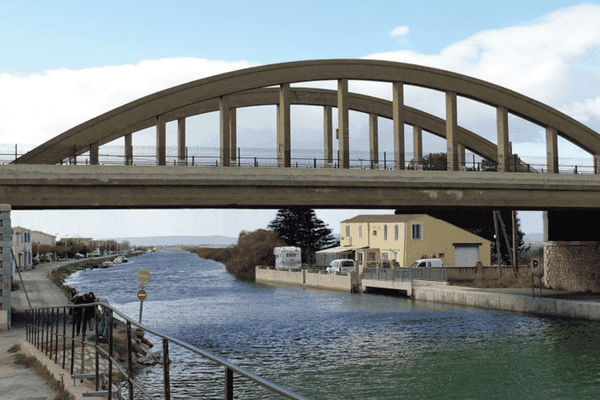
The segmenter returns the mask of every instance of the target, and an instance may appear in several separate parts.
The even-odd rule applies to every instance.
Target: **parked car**
[[[353,260],[347,259],[337,259],[332,261],[325,271],[328,273],[332,273],[339,272],[344,273],[355,272],[355,265]]]
[[[439,268],[443,267],[443,263],[441,259],[417,259],[409,268],[428,267]]]

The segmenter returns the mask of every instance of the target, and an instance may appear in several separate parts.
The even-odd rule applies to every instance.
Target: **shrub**
[[[255,281],[255,267],[258,265],[275,265],[275,259],[273,251],[275,247],[284,246],[286,244],[279,240],[274,232],[262,229],[251,232],[242,231],[239,236],[237,244],[226,248],[185,247],[184,249],[195,253],[200,257],[214,260],[225,264],[226,270],[240,280]]]

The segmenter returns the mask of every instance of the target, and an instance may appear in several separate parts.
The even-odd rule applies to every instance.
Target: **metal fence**
[[[447,282],[447,269],[443,268],[374,268],[368,268],[363,270],[363,279],[392,281],[407,282],[411,282],[415,280],[419,280],[441,282]]]
[[[93,303],[85,305],[73,305],[62,307],[39,308],[27,311],[26,339],[63,369],[70,369],[71,379],[92,379],[95,383],[95,392],[87,392],[83,397],[104,397],[110,399],[114,397],[121,399],[124,392],[130,400],[137,398],[156,399],[135,380],[133,368],[133,356],[132,325],[161,339],[163,348],[162,358],[164,399],[171,400],[169,345],[177,345],[197,355],[208,359],[224,367],[224,379],[225,399],[234,399],[234,373],[244,377],[271,391],[289,399],[308,399],[243,368],[207,351],[154,331],[130,319],[111,306],[101,303]],[[113,328],[116,314],[125,321],[127,336],[127,358],[125,367],[121,365],[114,355]],[[76,323],[75,315],[85,310],[74,311],[79,307],[85,307],[94,311],[94,336],[86,338],[86,323],[82,325],[81,338],[75,334]],[[108,330],[107,349],[102,347],[99,338],[102,333],[99,327],[103,322]],[[92,348],[96,361],[90,366],[85,365],[85,357],[86,347]],[[108,361],[107,373],[100,373],[100,356]],[[113,370],[117,370],[126,378],[120,381],[121,387],[117,385]],[[103,314],[99,313],[98,307],[103,308]],[[104,313],[106,320],[101,317]]]

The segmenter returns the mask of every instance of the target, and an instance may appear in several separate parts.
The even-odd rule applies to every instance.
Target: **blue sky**
[[[93,2],[71,1],[0,1],[0,143],[13,147],[38,145],[69,128],[131,100],[180,83],[236,69],[279,62],[326,58],[373,58],[416,63],[458,72],[502,85],[556,107],[598,131],[600,127],[600,83],[598,67],[600,59],[600,6],[560,1],[509,2],[385,1],[217,1],[113,1]],[[275,211],[235,211],[178,210],[174,211],[73,211],[13,212],[13,224],[62,235],[103,237],[222,234],[235,237],[241,229],[252,230],[263,227],[274,217]],[[514,151],[525,157],[544,157],[545,146],[540,128],[514,118],[510,120]],[[489,132],[495,122],[488,111],[467,102],[460,103],[459,123],[478,132]],[[275,119],[268,110],[260,110],[238,121],[241,146],[256,142],[266,122]],[[438,115],[443,115],[443,104],[431,93],[407,90],[407,103]],[[339,233],[339,220],[353,216],[357,211],[322,211],[317,214]],[[559,144],[560,157],[586,163],[588,155],[563,140]],[[295,121],[310,121],[305,128],[317,134],[321,124],[310,110],[293,110]],[[542,232],[539,213],[520,213],[525,232]],[[364,145],[365,120],[355,115],[352,129],[357,135],[351,143]],[[389,98],[386,88],[357,84],[350,89]],[[433,152],[444,143],[423,137]],[[207,146],[218,143],[214,136],[197,139]],[[216,118],[208,116],[205,125],[216,128]],[[216,220],[220,229],[207,228],[207,222]],[[152,136],[140,134],[134,145]],[[299,143],[307,148],[319,145],[308,141]],[[405,147],[412,148],[410,134]]]

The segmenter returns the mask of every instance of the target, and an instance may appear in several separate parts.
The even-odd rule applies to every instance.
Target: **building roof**
[[[421,217],[426,214],[362,214],[346,220],[341,221],[341,223],[398,223],[407,222]]]

